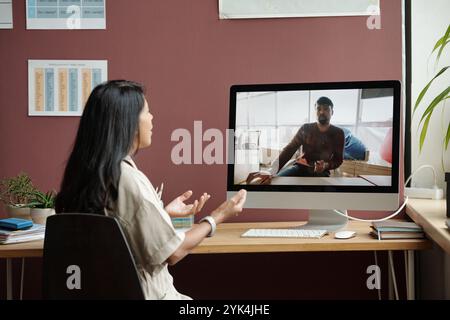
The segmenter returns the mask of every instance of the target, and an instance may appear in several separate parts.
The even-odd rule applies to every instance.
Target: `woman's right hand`
[[[233,216],[237,216],[241,211],[242,213],[243,206],[245,202],[247,193],[246,190],[242,189],[238,193],[228,200],[222,203],[218,208],[214,210],[211,214],[217,224],[221,223]]]

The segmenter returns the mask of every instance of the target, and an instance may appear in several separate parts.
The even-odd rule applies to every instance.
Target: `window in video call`
[[[364,88],[358,89],[253,91],[236,92],[234,164],[233,185],[322,186],[392,187],[393,182],[393,152],[394,88]]]

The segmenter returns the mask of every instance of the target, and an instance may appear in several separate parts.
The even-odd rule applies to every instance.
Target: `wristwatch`
[[[202,221],[207,221],[211,226],[211,230],[209,234],[208,233],[208,237],[212,237],[214,234],[216,230],[216,223],[213,217],[211,216],[206,216],[200,220],[199,223],[204,222]]]

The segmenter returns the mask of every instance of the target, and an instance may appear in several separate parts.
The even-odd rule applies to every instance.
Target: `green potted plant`
[[[444,102],[444,109],[446,106],[446,100],[450,98],[450,86],[446,86],[443,91],[434,97],[421,116],[419,124],[419,128],[422,126],[419,139],[419,151],[421,153],[427,133],[430,120],[433,113],[440,104]],[[448,149],[450,138],[450,121],[447,124],[443,123],[444,129],[445,131],[445,126],[447,126],[446,132],[442,141],[442,153],[441,162],[443,171],[445,171],[445,180],[447,184],[447,215],[450,216],[450,200],[448,195],[450,186],[450,173],[446,167],[444,161],[445,157],[445,153]],[[444,34],[436,43],[431,53],[431,55],[437,51],[435,66],[437,67],[441,56],[448,43],[450,43],[450,26],[449,24]],[[413,111],[413,115],[414,115],[431,85],[448,70],[450,66],[446,65],[441,68],[421,91],[416,101]]]
[[[46,224],[46,220],[48,216],[55,214],[55,202],[56,192],[50,191],[46,193],[37,190],[29,194],[32,196],[31,201],[27,205],[30,209],[30,214],[32,219],[34,223],[39,224]]]
[[[421,153],[427,133],[430,120],[433,113],[439,104],[450,98],[450,86],[448,86],[440,93],[434,97],[421,116],[419,124],[419,128],[422,126],[419,139],[419,150]],[[415,114],[423,99],[431,85],[448,70],[450,66],[445,66],[440,69],[421,91],[416,101],[413,111],[413,115]],[[436,66],[438,65],[440,58],[446,46],[450,41],[450,24],[445,33],[436,43],[431,53],[432,54],[437,51]],[[447,123],[447,129],[442,142],[443,146],[443,151],[447,151],[450,140],[450,123]]]
[[[0,199],[6,206],[6,212],[9,218],[10,217],[26,219],[31,219],[30,212],[30,208],[27,206],[30,200],[32,193],[36,191],[36,189],[33,185],[30,178],[27,174],[22,172],[15,177],[8,178],[1,181],[0,186]]]

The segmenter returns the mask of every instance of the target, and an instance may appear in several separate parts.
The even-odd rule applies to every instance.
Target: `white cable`
[[[392,214],[384,218],[372,220],[373,219],[362,219],[350,216],[338,210],[332,210],[336,213],[351,220],[366,222],[378,222],[385,221],[394,217],[400,213],[406,205],[409,199],[406,195],[405,200],[403,204],[401,205],[399,209]],[[430,165],[423,165],[413,171],[413,173],[409,176],[404,185],[406,186],[408,183],[416,173],[423,169],[428,168],[432,169],[434,180],[434,184],[435,188],[437,186],[437,182],[436,173],[434,167]]]
[[[366,219],[362,219],[350,216],[343,213],[338,210],[333,210],[334,212],[351,220],[366,222],[379,222],[387,220],[392,218],[399,214],[403,209],[406,205],[409,199],[408,197],[405,197],[405,201],[404,202],[397,211],[390,215],[384,218],[378,219],[374,219],[370,220]]]
[[[434,187],[438,186],[437,185],[437,178],[435,170],[433,166],[429,165],[423,165],[413,171],[413,173],[409,176],[404,185],[405,185],[405,188],[409,182],[413,177],[416,173],[425,168],[429,168],[431,169],[433,173],[434,183]]]

